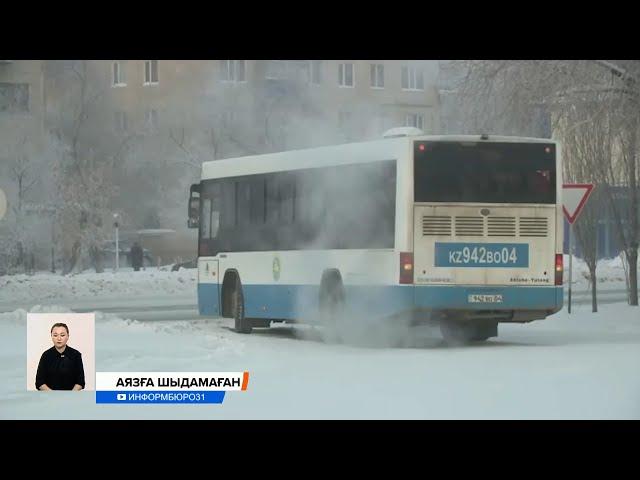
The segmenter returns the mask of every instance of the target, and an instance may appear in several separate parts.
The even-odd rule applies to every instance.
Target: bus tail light
[[[562,285],[563,283],[563,254],[556,254],[555,257],[555,285]]]
[[[414,265],[413,252],[400,252],[400,273],[399,284],[412,284],[413,282]]]

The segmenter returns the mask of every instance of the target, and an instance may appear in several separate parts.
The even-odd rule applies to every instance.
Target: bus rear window
[[[556,200],[556,186],[555,145],[542,143],[498,143],[426,142],[415,142],[414,153],[414,189],[416,202],[516,203],[553,204]]]

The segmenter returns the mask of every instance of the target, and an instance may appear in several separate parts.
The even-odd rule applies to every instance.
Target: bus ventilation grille
[[[455,219],[455,232],[456,236],[484,236],[484,217],[461,216],[457,216]]]
[[[488,236],[490,237],[494,236],[511,237],[516,237],[516,217],[488,217]]]
[[[532,217],[521,217],[519,220],[519,237],[548,237],[548,218]]]
[[[486,217],[462,216],[458,216],[454,218],[447,216],[422,216],[422,236],[452,236],[454,226],[455,236],[504,237],[548,237],[548,219],[539,217]]]
[[[447,216],[422,216],[422,230],[423,236],[433,236],[442,235],[451,236],[451,227],[452,222],[451,217]]]

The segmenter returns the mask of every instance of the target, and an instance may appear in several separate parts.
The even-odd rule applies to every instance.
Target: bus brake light
[[[555,285],[562,285],[563,283],[563,254],[556,254],[555,259]]]
[[[400,252],[400,273],[399,284],[413,284],[413,252]]]

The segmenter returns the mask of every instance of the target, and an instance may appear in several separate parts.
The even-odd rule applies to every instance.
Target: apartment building
[[[45,98],[43,75],[43,66],[41,61],[28,61],[0,60],[0,155],[5,165],[9,162],[9,157],[14,157],[18,154],[37,155],[41,154],[43,149],[44,119],[43,113]]]
[[[29,259],[26,255],[33,247],[33,243],[29,240],[48,214],[41,209],[46,208],[46,175],[40,169],[46,150],[44,119],[45,90],[44,86],[43,63],[39,61],[0,60],[0,188],[6,193],[8,204],[7,214],[0,222],[0,271],[6,270],[11,262],[21,261],[26,263]],[[40,235],[50,239],[48,222],[44,221],[44,232],[38,231]]]
[[[114,131],[123,133],[130,131],[176,135],[184,129],[205,141],[215,142],[204,133],[212,130],[227,147],[216,158],[242,154],[242,144],[246,142],[246,149],[255,151],[304,147],[342,141],[355,141],[377,138],[388,128],[404,125],[418,127],[431,134],[439,132],[439,100],[436,85],[438,62],[385,60],[364,61],[360,60],[233,60],[179,61],[157,60],[101,61],[102,76],[109,79]]]

